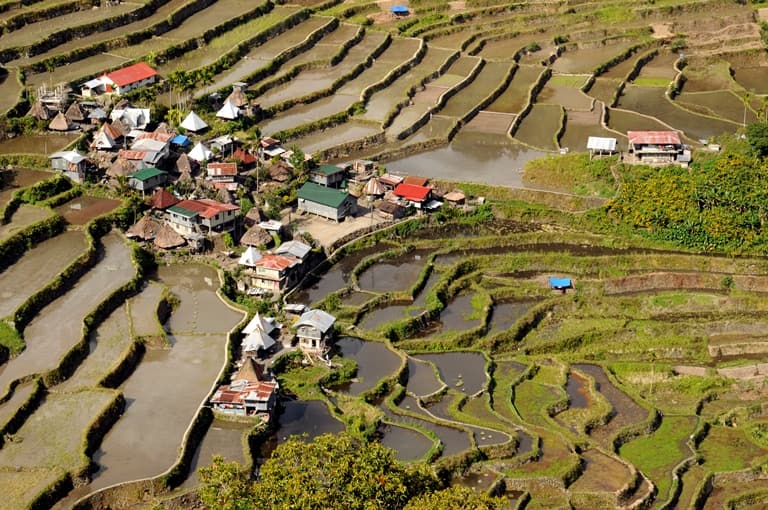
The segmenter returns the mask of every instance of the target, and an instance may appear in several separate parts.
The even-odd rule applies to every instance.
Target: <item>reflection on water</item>
[[[393,173],[405,175],[409,174],[439,179],[470,181],[493,185],[501,185],[522,188],[526,187],[522,182],[520,170],[527,161],[544,156],[545,152],[528,148],[512,141],[505,136],[479,133],[461,132],[449,146],[432,151],[418,154],[387,163],[387,169]]]

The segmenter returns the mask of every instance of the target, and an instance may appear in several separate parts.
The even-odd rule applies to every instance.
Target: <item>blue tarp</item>
[[[176,135],[171,141],[172,144],[184,147],[188,146],[191,143],[189,138],[183,135]]]
[[[563,278],[549,277],[550,287],[558,289],[567,288],[572,288],[572,280],[569,278]]]
[[[396,5],[391,7],[391,12],[395,14],[406,14],[409,12],[407,7],[402,5]]]

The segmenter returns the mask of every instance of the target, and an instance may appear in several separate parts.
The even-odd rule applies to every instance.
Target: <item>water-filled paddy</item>
[[[538,66],[522,65],[517,68],[510,84],[504,92],[492,103],[485,110],[504,113],[519,113],[528,101],[530,87],[541,74],[543,69]]]
[[[432,446],[432,441],[421,433],[415,430],[390,424],[385,423],[378,429],[381,435],[380,442],[385,447],[392,448],[395,452],[395,457],[401,461],[416,461],[422,459]]]
[[[51,133],[42,135],[20,135],[0,142],[0,154],[12,154],[16,153],[25,154],[42,154],[46,155],[56,151],[60,150],[77,138],[77,134],[56,134]]]
[[[487,376],[485,372],[485,359],[482,354],[475,352],[450,352],[437,354],[420,354],[414,357],[420,360],[429,362],[435,365],[442,381],[451,387],[459,389],[469,395],[479,392],[485,385],[487,381]]]
[[[121,204],[118,200],[102,198],[84,195],[76,198],[56,208],[55,211],[64,217],[64,219],[70,223],[77,225],[84,225],[94,218],[108,213],[117,208]]]
[[[754,111],[750,108],[745,108],[743,100],[731,91],[686,92],[684,88],[682,93],[675,99],[680,105],[697,113],[721,117],[728,120],[739,123],[752,123],[757,121],[757,117]]]
[[[529,160],[541,157],[546,153],[516,143],[505,136],[478,133],[460,132],[450,145],[425,153],[416,154],[408,157],[387,163],[387,170],[399,174],[413,174],[431,178],[438,178],[448,180],[477,182],[486,184],[516,187],[524,187],[519,170]],[[468,169],[472,169],[471,175],[467,173]]]
[[[439,390],[443,387],[443,383],[438,379],[432,364],[426,362],[414,357],[408,357],[408,378],[407,387],[408,391],[416,395],[421,396],[432,394]]]
[[[14,192],[21,188],[29,186],[48,178],[53,177],[55,174],[49,171],[24,168],[15,168],[11,179],[6,184],[7,187],[0,189],[0,208],[4,207],[6,203],[10,200]]]
[[[306,154],[311,154],[331,148],[338,145],[370,136],[380,132],[380,128],[378,126],[362,122],[357,122],[353,120],[334,127],[313,133],[305,137],[299,138],[291,141],[291,144],[301,147]]]
[[[537,97],[537,102],[541,103],[559,105],[567,109],[580,110],[590,110],[593,106],[593,99],[584,94],[579,88],[554,82],[550,80]]]
[[[51,211],[47,209],[26,204],[22,204],[13,214],[9,223],[5,224],[0,224],[0,242],[8,238],[32,224],[45,219],[51,216]]]
[[[694,140],[705,139],[728,132],[734,132],[741,126],[733,123],[701,116],[690,113],[677,107],[666,98],[664,88],[658,87],[645,87],[627,86],[619,102],[619,107],[634,111],[654,117],[682,131]]]
[[[309,439],[325,433],[337,433],[344,430],[344,424],[333,417],[325,404],[320,401],[285,401],[281,403],[282,409],[278,418],[279,426],[277,433],[277,442],[284,442],[289,436],[307,434]]]
[[[336,345],[343,357],[353,359],[358,365],[355,380],[345,386],[345,391],[352,395],[358,395],[375,387],[379,380],[394,374],[401,364],[401,358],[382,343],[366,341],[351,337],[343,337],[337,340]]]
[[[358,278],[358,284],[361,289],[379,292],[406,291],[413,285],[424,266],[428,252],[420,251],[414,251],[397,257],[393,259],[386,259],[375,264],[361,273]]]
[[[83,231],[68,231],[41,243],[25,253],[20,259],[0,275],[0,318],[9,315],[30,296],[46,285],[87,249]]]
[[[762,66],[756,67],[738,67],[734,69],[734,74],[733,78],[741,85],[751,92],[758,94],[764,94],[768,93],[768,67]]]
[[[532,307],[537,302],[533,301],[512,301],[494,304],[489,329],[491,332],[506,331]]]
[[[494,90],[500,85],[504,77],[509,71],[511,64],[502,62],[488,62],[470,84],[456,95],[449,99],[445,106],[440,112],[443,115],[461,117],[478,104]]]
[[[562,109],[559,105],[535,104],[527,116],[523,119],[514,135],[515,138],[528,145],[545,150],[553,150],[557,148],[555,144],[555,135],[560,126],[563,113]]]
[[[243,447],[245,434],[253,427],[254,423],[233,422],[215,419],[211,424],[200,445],[196,450],[191,462],[189,478],[182,484],[182,488],[190,488],[196,486],[199,482],[197,470],[210,464],[214,455],[223,456],[226,462],[235,461],[243,465],[250,463],[250,459],[246,457]]]
[[[632,41],[625,41],[618,44],[608,44],[592,48],[577,48],[569,49],[561,54],[555,61],[552,66],[554,71],[562,73],[573,73],[578,74],[591,73],[601,64],[609,61],[620,54],[632,45]]]
[[[368,313],[360,323],[360,327],[367,330],[373,331],[388,323],[404,319],[408,317],[408,313],[411,308],[410,305],[390,305],[385,307],[375,309]]]
[[[71,290],[45,307],[27,327],[24,332],[26,348],[21,354],[0,367],[0,393],[4,394],[10,382],[26,375],[43,372],[55,368],[63,355],[68,351],[82,338],[82,320],[106,297],[132,278],[135,270],[130,259],[130,251],[117,234],[109,234],[103,238],[104,254],[94,268],[81,278]],[[50,331],[57,331],[54,336]]]
[[[441,311],[437,327],[433,331],[430,336],[436,334],[451,332],[462,331],[474,328],[481,324],[481,311],[474,309],[472,301],[473,294],[465,294],[455,298]]]

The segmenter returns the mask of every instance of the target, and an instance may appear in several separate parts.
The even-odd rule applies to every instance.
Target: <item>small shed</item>
[[[408,15],[409,14],[409,10],[407,6],[401,5],[393,5],[390,10],[393,15],[397,17],[403,17]]]
[[[143,193],[150,191],[157,187],[165,184],[167,180],[167,174],[165,171],[151,167],[147,167],[129,175],[128,185],[132,188]]]
[[[573,283],[571,278],[561,277],[549,277],[549,284],[551,289],[560,291],[564,293],[569,289],[573,289]]]
[[[309,175],[310,181],[328,187],[338,188],[345,181],[345,171],[335,165],[330,165],[324,164],[310,170]]]
[[[59,112],[49,124],[48,129],[55,131],[68,131],[74,128],[73,126],[67,118],[63,112]]]
[[[394,220],[399,219],[405,216],[406,209],[400,205],[393,202],[387,201],[383,201],[378,207],[378,214],[383,218],[389,220]]]
[[[610,155],[615,154],[617,147],[617,138],[600,137],[590,136],[587,142],[587,148],[591,158],[595,156]]]

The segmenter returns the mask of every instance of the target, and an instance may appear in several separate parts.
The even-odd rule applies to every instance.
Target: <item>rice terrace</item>
[[[747,0],[547,0],[505,3],[498,0],[255,0],[0,0],[0,510],[252,508],[223,500],[236,492],[214,476],[229,465],[247,498],[259,493],[294,440],[384,445],[396,468],[423,474],[423,487],[389,508],[758,509],[768,505],[768,6]],[[272,493],[263,508],[386,508],[377,501],[288,504]],[[449,495],[475,494],[484,503],[451,506]]]

